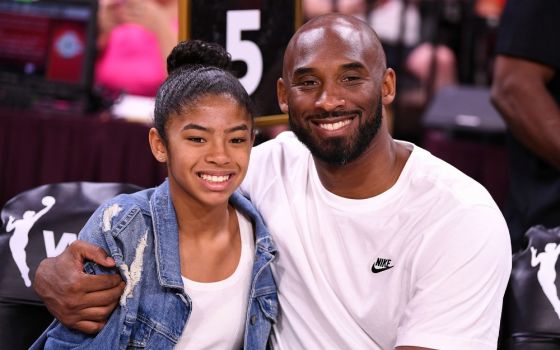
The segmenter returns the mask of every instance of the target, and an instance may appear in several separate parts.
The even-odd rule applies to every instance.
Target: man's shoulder
[[[466,206],[479,205],[489,206],[493,208],[497,206],[488,191],[478,182],[450,164],[418,146],[414,146],[414,150],[411,156],[411,166],[408,170],[411,186],[421,191],[439,197],[448,199],[448,205],[454,202],[457,206],[462,205]]]
[[[278,159],[287,157],[291,158],[295,158],[301,155],[305,155],[309,153],[308,149],[299,141],[293,132],[289,131],[284,131],[274,138],[256,146],[253,149],[251,158],[252,157]]]
[[[292,132],[283,132],[273,139],[254,147],[252,151],[248,171],[244,180],[241,186],[242,193],[250,197],[252,202],[258,207],[261,196],[268,192],[272,188],[279,188],[305,177],[308,171],[308,164],[310,157],[310,152],[297,138]]]
[[[277,176],[284,176],[284,170],[289,169],[292,174],[298,164],[306,164],[310,156],[310,152],[297,138],[292,132],[283,132],[275,138],[258,145],[253,148],[251,155],[247,177],[250,178],[254,177],[271,179]]]

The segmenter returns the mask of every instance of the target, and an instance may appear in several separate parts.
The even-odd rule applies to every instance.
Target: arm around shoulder
[[[34,283],[34,288],[49,310],[64,326],[89,334],[95,334],[101,330],[109,316],[116,306],[124,288],[124,283],[119,274],[103,275],[91,275],[84,272],[84,264],[87,260],[105,268],[110,269],[115,266],[114,260],[107,256],[106,250],[94,244],[79,240],[75,242],[60,255],[56,257],[43,260],[37,270]],[[80,235],[83,238],[83,232],[89,227],[91,230],[92,217]]]

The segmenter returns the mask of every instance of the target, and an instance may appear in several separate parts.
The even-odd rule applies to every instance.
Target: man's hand
[[[88,243],[80,241],[74,241],[59,257],[45,259],[39,265],[34,281],[34,288],[38,295],[42,298],[50,312],[65,326],[89,334],[95,334],[102,329],[111,313],[115,308],[124,289],[125,284],[119,275],[90,275],[83,272],[83,262],[88,260],[109,268],[115,266],[114,260],[108,256],[103,249]]]

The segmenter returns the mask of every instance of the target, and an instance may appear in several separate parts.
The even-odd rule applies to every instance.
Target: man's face
[[[279,82],[279,97],[281,106],[289,115],[291,128],[297,136],[310,150],[313,156],[328,164],[340,166],[348,163],[359,157],[369,146],[380,128],[382,116],[381,89],[383,73],[376,50],[362,32],[343,24],[335,24],[327,28],[319,26],[301,33],[292,47],[288,49],[285,61],[283,81]]]

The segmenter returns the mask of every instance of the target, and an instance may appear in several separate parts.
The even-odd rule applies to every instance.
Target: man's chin
[[[350,161],[351,156],[351,152],[348,147],[343,145],[339,143],[335,145],[331,142],[325,142],[320,145],[314,145],[310,147],[310,145],[306,145],[314,158],[318,159],[323,162],[333,166],[342,166],[346,164]]]

